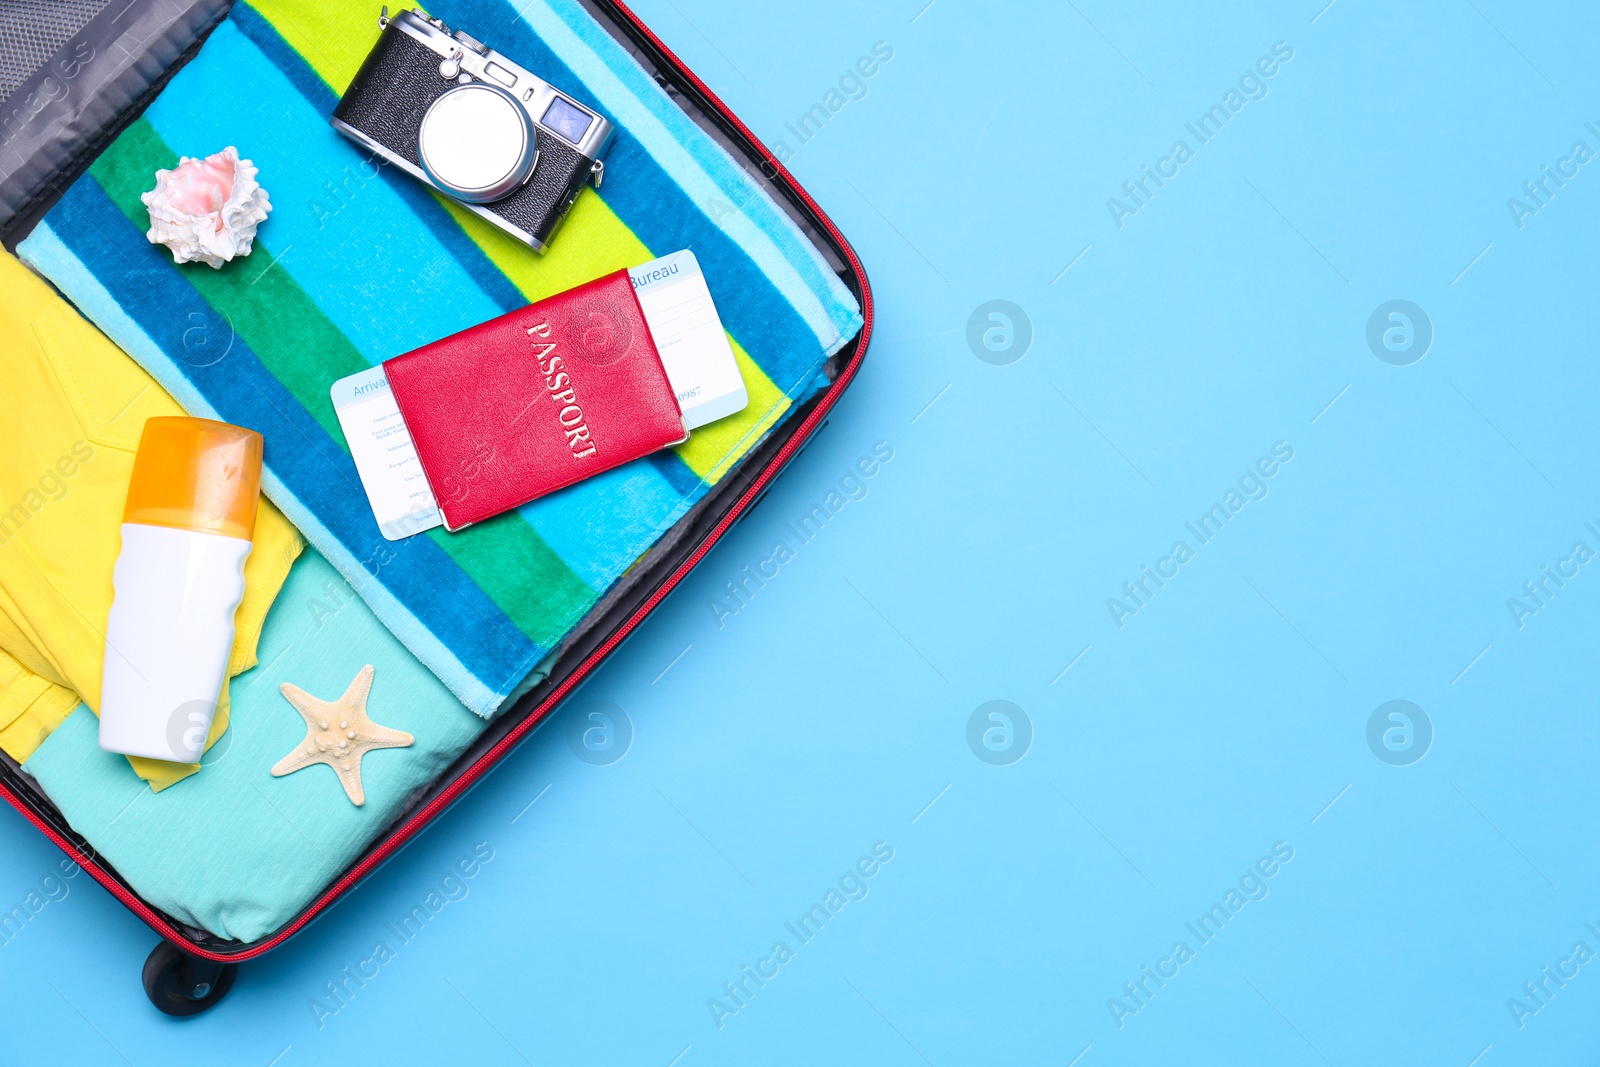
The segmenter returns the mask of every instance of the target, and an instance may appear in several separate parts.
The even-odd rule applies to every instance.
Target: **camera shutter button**
[[[528,178],[537,162],[536,132],[523,107],[503,88],[482,82],[472,82],[445,91],[425,112],[418,133],[418,158],[433,183],[446,193],[468,203],[488,203],[504,198]]]

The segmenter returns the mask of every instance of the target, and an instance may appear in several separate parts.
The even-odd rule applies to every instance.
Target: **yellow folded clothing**
[[[76,693],[22,667],[15,658],[0,649],[0,748],[21,761],[37,747],[66,717],[80,701]]]
[[[22,762],[80,699],[98,712],[106,625],[113,593],[112,572],[120,546],[120,528],[132,463],[146,418],[185,414],[178,404],[143,370],[11,255],[0,251],[0,380],[6,383],[6,417],[0,420],[0,653],[0,748]],[[245,565],[246,589],[235,618],[236,634],[228,670],[230,678],[253,665],[262,624],[304,542],[283,514],[263,499],[257,519],[253,549]],[[135,771],[158,791],[196,771],[196,766],[130,757]],[[228,725],[226,685],[206,745],[220,737]]]

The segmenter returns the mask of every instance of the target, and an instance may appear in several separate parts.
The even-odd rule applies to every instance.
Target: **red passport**
[[[456,530],[688,438],[683,419],[626,269],[611,274],[384,362],[384,371],[448,530]]]

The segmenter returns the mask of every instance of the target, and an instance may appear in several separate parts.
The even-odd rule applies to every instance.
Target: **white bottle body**
[[[234,616],[244,591],[243,567],[254,543],[240,538],[161,526],[125,523],[121,527],[122,546],[113,573],[114,597],[108,621],[101,694],[99,744],[106,751],[186,763],[199,762],[225,677],[235,634]]]

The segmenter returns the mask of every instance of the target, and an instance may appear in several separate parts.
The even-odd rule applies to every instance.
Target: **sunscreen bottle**
[[[263,439],[259,433],[221,422],[189,417],[156,417],[146,421],[133,467],[121,529],[121,548],[113,573],[114,596],[107,626],[101,693],[99,744],[109,752],[187,763],[199,762],[223,684],[235,634],[234,616],[244,591],[243,565],[252,548],[262,463]]]

